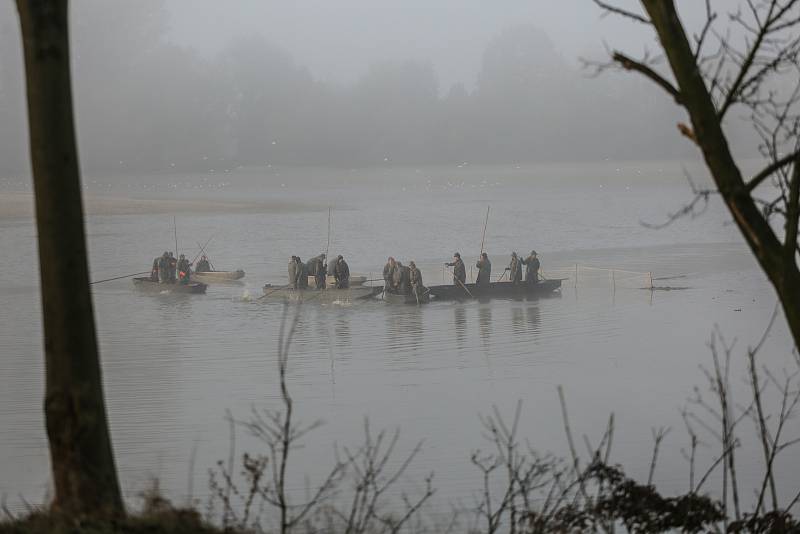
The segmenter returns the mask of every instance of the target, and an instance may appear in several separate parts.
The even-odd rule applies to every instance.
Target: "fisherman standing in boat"
[[[394,292],[393,285],[394,287],[394,272],[397,265],[395,260],[393,257],[389,257],[386,264],[383,269],[383,278],[385,282],[384,291],[390,293]]]
[[[292,255],[290,260],[288,264],[288,279],[289,283],[288,285],[294,289],[298,289],[298,271],[297,256]]]
[[[308,274],[315,277],[316,289],[325,289],[326,285],[327,265],[326,267],[325,261],[326,255],[323,253],[311,259],[307,264]]]
[[[168,258],[168,272],[169,282],[173,284],[176,280],[177,264],[177,260],[174,256],[170,250]]]
[[[339,255],[333,268],[333,274],[336,281],[336,287],[339,289],[345,289],[349,287],[349,282],[350,274],[349,267],[342,255]]]
[[[196,267],[195,272],[201,273],[206,272],[211,272],[210,264],[206,255],[204,253],[201,258]]]
[[[189,260],[185,258],[185,254],[181,254],[177,263],[177,270],[179,283],[184,285],[190,283],[190,278],[191,270]]]
[[[451,263],[445,263],[445,265],[449,267],[453,267],[453,284],[463,286],[466,281],[466,272],[465,265],[461,258],[460,253],[456,252],[454,255],[454,261]]]
[[[526,273],[525,282],[528,284],[534,284],[538,283],[538,272],[540,268],[540,263],[537,257],[537,254],[535,250],[532,250],[529,256],[521,261],[522,264],[526,265]]]
[[[509,279],[513,285],[519,284],[522,280],[522,266],[521,261],[518,256],[516,252],[512,252],[509,266],[504,270],[509,271]]]
[[[393,273],[393,285],[395,293],[402,295],[406,295],[410,294],[410,279],[409,268],[402,265],[402,263],[398,261]]]
[[[419,302],[423,297],[425,290],[423,283],[422,276],[414,261],[409,261],[409,278],[411,289],[417,300]]]
[[[491,278],[491,263],[486,252],[482,252],[480,258],[476,264],[478,271],[477,279],[476,280],[476,284],[481,285],[489,285]]]
[[[161,283],[169,283],[169,254],[166,250],[159,259],[159,263],[158,267],[159,271],[159,278]]]
[[[150,276],[150,281],[155,282],[159,282],[159,271],[160,257],[156,257],[153,261]]]
[[[296,281],[295,285],[297,289],[308,289],[308,270],[306,264],[302,262],[299,256],[294,256],[296,265]]]

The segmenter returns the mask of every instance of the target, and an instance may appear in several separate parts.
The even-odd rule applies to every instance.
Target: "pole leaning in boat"
[[[179,252],[178,249],[177,231],[176,222],[176,218],[174,215],[173,218],[174,237],[175,243],[175,256],[177,257]]]

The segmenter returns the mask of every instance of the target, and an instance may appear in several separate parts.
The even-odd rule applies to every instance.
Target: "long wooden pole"
[[[331,231],[331,219],[332,209],[333,208],[329,207],[328,220],[328,224],[327,241],[325,257],[326,265],[328,261],[328,256],[330,243]]]
[[[484,248],[486,232],[488,224],[489,213],[490,211],[490,206],[487,206],[487,210],[486,215],[482,238],[480,253],[482,255],[484,251]]]
[[[177,235],[176,218],[174,215],[173,217],[174,238],[175,242],[175,255],[177,258],[178,254],[178,246]]]

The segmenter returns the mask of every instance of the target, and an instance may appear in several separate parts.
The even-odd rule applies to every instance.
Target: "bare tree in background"
[[[757,260],[776,290],[796,346],[800,346],[800,271],[798,267],[798,219],[800,212],[800,34],[800,0],[745,0],[738,5],[725,1],[718,4],[737,9],[719,18],[712,0],[705,0],[706,15],[704,25],[690,39],[678,14],[673,0],[640,0],[644,13],[629,11],[600,0],[592,0],[605,11],[653,27],[666,57],[672,76],[659,73],[657,61],[650,57],[637,60],[619,51],[613,52],[611,64],[642,74],[666,91],[688,114],[692,125],[678,124],[680,132],[699,147],[716,186],[716,191],[695,191],[696,200],[715,192],[720,195]],[[759,152],[769,163],[752,177],[745,177],[736,162],[724,129],[727,120],[735,112],[745,113],[760,137]],[[674,216],[691,213],[694,202]],[[720,18],[727,20],[731,27],[718,28]],[[782,221],[783,231],[775,229]]]
[[[91,516],[108,517],[124,513],[107,421],[89,281],[80,182],[72,107],[68,29],[68,2],[64,0],[17,0],[24,50],[30,135],[30,145],[34,182],[41,278],[46,372],[45,412],[55,493],[54,509],[72,517]]]

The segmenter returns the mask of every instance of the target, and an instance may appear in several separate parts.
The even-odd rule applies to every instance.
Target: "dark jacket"
[[[297,262],[297,289],[303,289],[308,288],[308,270],[306,264],[304,263],[298,258]]]
[[[350,273],[348,265],[344,259],[340,259],[335,263],[333,270],[333,274],[339,288],[347,288],[349,284]]]
[[[522,264],[526,265],[526,275],[525,279],[526,283],[534,283],[538,282],[538,272],[540,267],[540,263],[537,257],[530,255],[521,261]]]
[[[409,280],[412,288],[422,288],[424,287],[421,273],[419,269],[415,267],[409,267]]]
[[[298,285],[298,266],[297,262],[293,259],[291,259],[288,264],[288,277],[289,285],[296,289],[297,289]]]
[[[481,259],[475,264],[478,269],[478,273],[476,281],[477,284],[489,284],[491,279],[491,263],[488,259]]]
[[[394,265],[388,262],[384,265],[383,274],[383,278],[385,282],[385,288],[392,288],[394,284],[393,279],[396,268],[396,262]]]
[[[453,281],[454,285],[460,285],[466,283],[466,271],[464,262],[460,258],[452,263],[446,263],[447,266],[453,267]]]

